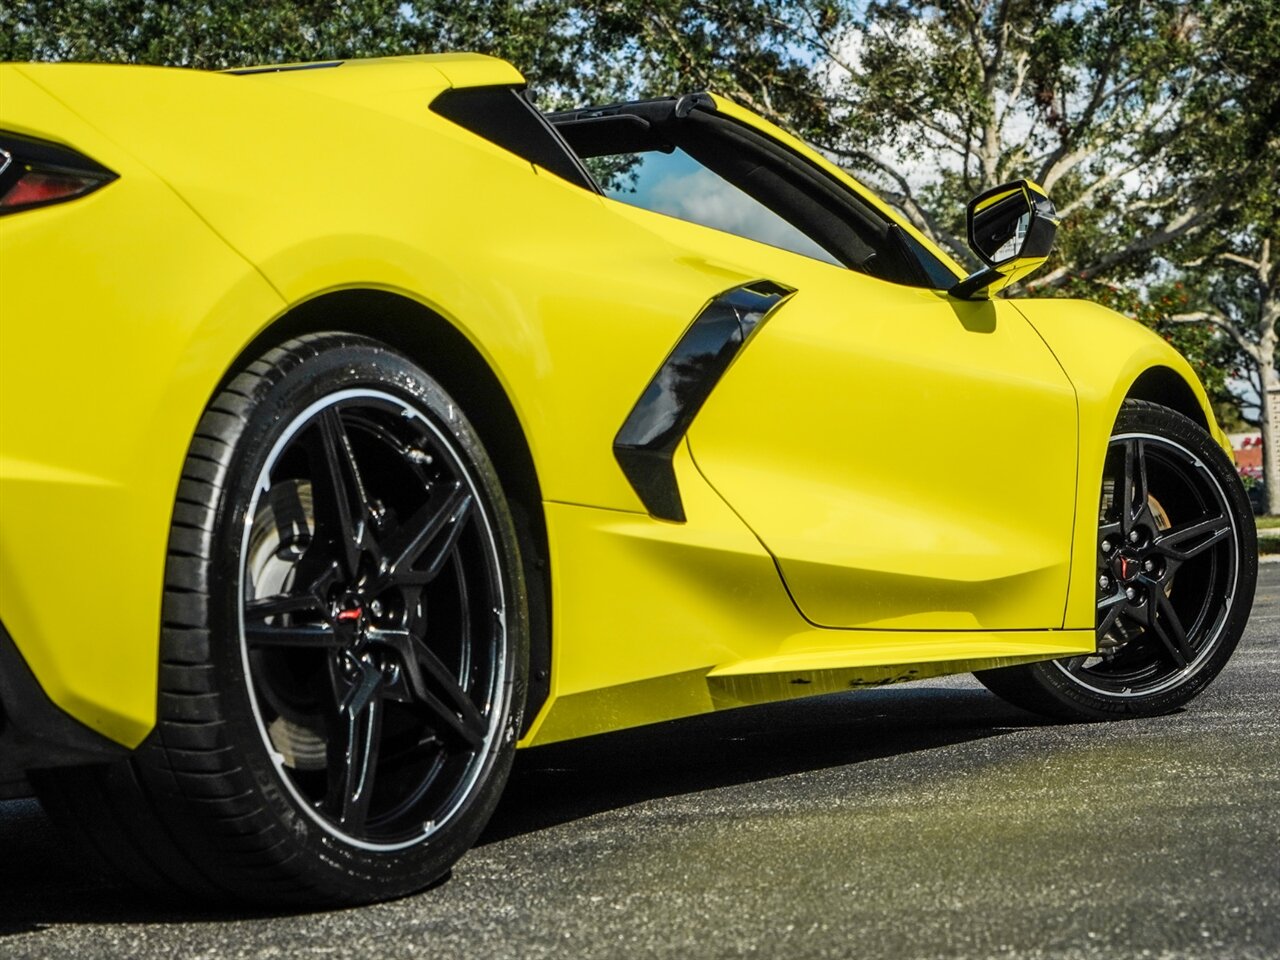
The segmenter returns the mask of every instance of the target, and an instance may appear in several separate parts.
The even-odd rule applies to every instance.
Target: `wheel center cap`
[[[359,645],[368,624],[365,606],[357,596],[348,596],[335,604],[336,609],[332,615],[335,628],[348,645]]]
[[[1113,561],[1113,571],[1122,582],[1128,582],[1136,578],[1143,568],[1142,560],[1136,556],[1125,554],[1120,554]]]

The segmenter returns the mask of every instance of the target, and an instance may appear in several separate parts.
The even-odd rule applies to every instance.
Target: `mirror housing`
[[[1028,179],[1021,179],[1000,185],[973,198],[966,207],[969,245],[986,266],[953,286],[948,292],[961,299],[985,299],[1042,266],[1051,251],[1059,220],[1052,201],[1039,185]]]

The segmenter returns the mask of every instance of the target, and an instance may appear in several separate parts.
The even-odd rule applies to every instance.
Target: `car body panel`
[[[1054,427],[1034,453],[1061,467],[1076,451],[1063,443],[1071,387],[1010,304],[958,306],[940,293],[895,287],[765,245],[621,204],[566,182],[429,111],[429,100],[451,84],[518,84],[511,66],[479,57],[422,57],[238,77],[173,70],[75,65],[0,66],[0,127],[69,144],[120,174],[119,180],[85,198],[0,219],[0,253],[9,282],[0,284],[0,619],[53,702],[120,745],[136,746],[154,725],[160,609],[168,529],[187,444],[203,410],[241,354],[293,309],[338,290],[379,290],[425,306],[456,328],[487,363],[517,414],[545,502],[552,597],[552,692],[521,744],[539,743],[741,703],[1055,656],[1091,648],[1092,630],[1073,605],[1062,630],[1068,543],[1062,499],[1078,514],[1098,489],[1063,475],[1046,481],[1048,506],[1021,539],[1003,525],[979,578],[1013,577],[1026,604],[1002,619],[943,616],[943,604],[905,618],[840,603],[848,555],[818,557],[816,608],[833,628],[820,627],[795,604],[774,563],[810,562],[775,536],[796,514],[758,512],[782,477],[753,476],[740,412],[756,390],[788,388],[787,404],[761,412],[791,485],[824,462],[825,397],[836,371],[802,382],[790,368],[828,350],[853,362],[860,379],[841,402],[846,416],[864,405],[886,362],[908,371],[942,367],[952,349],[984,396],[973,424],[988,431],[978,452],[957,451],[959,413],[936,404],[960,396],[965,378],[952,369],[946,392],[906,399],[902,417],[935,415],[950,426],[931,434],[967,472],[965,495],[932,503],[934,527],[958,543],[974,503],[974,472],[999,444],[998,435],[1039,415]],[[650,517],[613,457],[613,438],[659,365],[699,311],[722,291],[767,279],[798,290],[740,355],[695,422],[674,463],[689,519],[681,525]],[[1194,375],[1157,338],[1126,332],[1137,359],[1119,366],[1092,358],[1068,326],[1076,308],[1029,314],[1077,386],[1089,449],[1104,443],[1116,407],[1144,363],[1171,366],[1198,390]],[[871,343],[874,326],[848,322],[851,309],[927,315],[939,328],[913,359],[908,336]],[[923,559],[934,581],[974,583],[973,550]],[[991,335],[965,327],[986,310],[998,314],[998,365],[962,345]],[[840,469],[885,471],[848,446]],[[1075,524],[1076,551],[1089,547],[1090,523]],[[865,190],[833,168],[832,175],[881,207]],[[1062,543],[1052,563],[1043,556],[1048,540]],[[912,544],[918,556],[931,544],[922,531]],[[1024,491],[1018,510],[1034,509],[1034,497]],[[331,321],[360,333],[358,318]],[[1082,455],[1082,478],[1097,465]]]
[[[1071,385],[1036,333],[1007,302],[951,303],[926,292],[865,279],[854,298],[802,289],[782,308],[730,372],[689,434],[695,459],[708,479],[772,549],[798,606],[811,621],[826,626],[929,630],[1005,630],[1061,627],[1075,508],[1076,410]]]
[[[553,500],[639,511],[640,503],[607,451],[634,397],[613,388],[644,382],[697,309],[719,290],[752,279],[728,269],[689,263],[674,273],[669,265],[685,253],[656,237],[620,234],[600,198],[549,175],[426,109],[442,85],[422,88],[417,120],[391,119],[360,109],[349,112],[348,131],[369,157],[403,155],[423,158],[416,176],[427,182],[485,184],[485,190],[415,191],[375,167],[359,189],[340,188],[316,203],[317,186],[335,182],[337,157],[313,149],[334,105],[278,83],[285,74],[241,77],[172,71],[183,81],[175,91],[123,68],[75,95],[119,140],[146,157],[228,243],[254,263],[290,306],[339,289],[386,290],[417,300],[445,318],[470,339],[502,382],[529,439],[543,494]],[[273,317],[261,317],[242,334],[246,345]],[[604,452],[585,460],[575,454],[582,443]],[[618,328],[633,338],[624,352],[616,349]],[[313,79],[334,70],[297,73]],[[268,97],[278,99],[277,110],[265,109]],[[245,151],[243,142],[266,146]]]
[[[393,181],[315,215],[309,194],[331,175],[331,159],[290,162],[281,153],[238,160],[239,149],[218,149],[219,136],[234,124],[249,140],[271,142],[269,115],[257,131],[237,116],[263,98],[254,85],[277,82],[277,76],[249,77],[84,67],[26,69],[38,76],[76,75],[58,88],[86,111],[97,108],[112,137],[62,118],[77,147],[124,174],[121,182],[82,202],[5,221],[6,269],[26,266],[12,248],[38,257],[46,246],[30,241],[48,223],[77,218],[100,235],[108,231],[83,213],[90,204],[107,204],[122,221],[117,204],[133,200],[137,183],[169,192],[131,152],[143,153],[203,216],[211,231],[186,209],[182,212],[223,259],[248,267],[234,251],[244,250],[260,269],[244,271],[268,302],[201,317],[200,291],[188,289],[189,302],[169,309],[187,315],[186,352],[171,356],[157,342],[134,354],[133,379],[142,364],[192,377],[191,389],[145,410],[139,392],[116,388],[101,397],[98,435],[125,449],[160,434],[172,440],[163,463],[127,462],[112,483],[139,492],[150,522],[129,526],[131,515],[89,507],[88,495],[48,485],[48,500],[73,505],[72,520],[86,508],[120,518],[107,541],[128,541],[145,564],[120,556],[132,573],[111,585],[110,598],[85,594],[97,607],[62,602],[66,616],[84,618],[95,607],[133,611],[116,626],[133,634],[109,639],[118,656],[111,671],[63,638],[73,629],[50,618],[57,640],[29,629],[29,618],[9,614],[14,602],[33,611],[59,606],[60,584],[26,563],[30,575],[13,580],[0,613],[39,678],[62,707],[123,744],[136,745],[154,722],[155,632],[136,631],[136,623],[158,623],[164,550],[171,503],[190,433],[231,360],[288,307],[341,288],[379,289],[416,299],[448,319],[472,340],[503,383],[526,430],[544,494],[550,500],[640,512],[642,507],[611,456],[610,443],[638,391],[692,316],[715,292],[752,279],[726,266],[688,257],[664,240],[641,233],[610,240],[602,201],[429,114],[430,130],[394,120],[384,148],[418,135],[424,155],[442,154],[452,165],[432,172],[443,179],[488,178],[495,188],[442,206],[428,197],[406,197]],[[147,299],[145,292],[122,282],[112,298],[85,286],[82,300],[50,304],[39,286],[24,287],[61,315],[82,316],[107,329],[132,325],[130,301]],[[167,230],[135,231],[135,261],[155,264],[192,254]],[[31,556],[27,543],[64,543],[10,518],[6,510],[7,557]],[[556,273],[546,271],[546,253],[528,248],[530,224],[546,224],[564,252]],[[157,115],[171,118],[170,133],[197,145],[201,163],[185,164],[166,136],[144,137]],[[231,191],[234,182],[252,182],[276,199],[261,205]],[[333,108],[288,90],[280,92],[292,112],[303,102],[319,114]],[[89,363],[102,355],[92,333],[72,327]],[[422,243],[421,224],[435,222],[450,244]],[[504,219],[514,230],[506,242],[493,243],[492,224]],[[231,108],[224,103],[226,85],[251,95]],[[34,307],[6,302],[5,318],[28,315]],[[42,452],[23,471],[57,469]],[[441,138],[455,138],[459,155],[436,149]],[[382,121],[371,122],[364,141],[375,146]],[[92,272],[92,265],[63,261],[57,269]],[[54,669],[44,653],[56,649],[66,661]],[[618,329],[627,330],[628,349],[618,350]],[[482,250],[488,269],[467,265]],[[179,263],[166,271],[176,278],[191,271]],[[200,273],[215,285],[220,275],[202,265]],[[13,336],[38,338],[40,331],[16,329]],[[155,79],[177,77],[176,93]],[[134,464],[164,486],[144,483]],[[668,276],[670,264],[683,258],[683,270]],[[109,109],[108,102],[131,104],[128,112]],[[374,235],[364,225],[372,218],[381,225]],[[584,446],[599,453],[586,459],[577,453]],[[101,567],[112,564],[104,552],[95,556]],[[150,420],[146,435],[129,435]],[[25,343],[5,354],[15,361]],[[13,123],[7,97],[5,125]],[[6,458],[12,432],[5,426]],[[24,127],[43,133],[37,120]]]
[[[103,157],[121,179],[79,201],[0,220],[0,315],[3,319],[0,371],[0,617],[51,699],[89,727],[120,743],[136,746],[154,724],[157,641],[165,551],[174,495],[191,434],[228,357],[239,351],[243,317],[274,317],[283,303],[255,269],[221,242],[163,182],[13,72],[4,75],[4,126],[36,133],[51,124],[83,151]]]

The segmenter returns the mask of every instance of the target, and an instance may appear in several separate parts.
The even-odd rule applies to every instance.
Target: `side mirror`
[[[989,299],[992,294],[1039,268],[1046,260],[1053,244],[1059,220],[1052,202],[1040,186],[1026,178],[998,186],[975,197],[967,206],[968,239],[971,247],[986,266],[958,283],[949,290],[950,295],[965,299]]]

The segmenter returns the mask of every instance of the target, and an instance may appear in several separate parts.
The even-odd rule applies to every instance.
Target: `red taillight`
[[[0,215],[61,202],[85,195],[115,179],[117,175],[91,159],[60,145],[0,131]]]
[[[55,174],[30,171],[23,175],[0,199],[0,210],[16,207],[47,203],[72,198],[93,189],[101,184],[101,180],[65,174]]]

